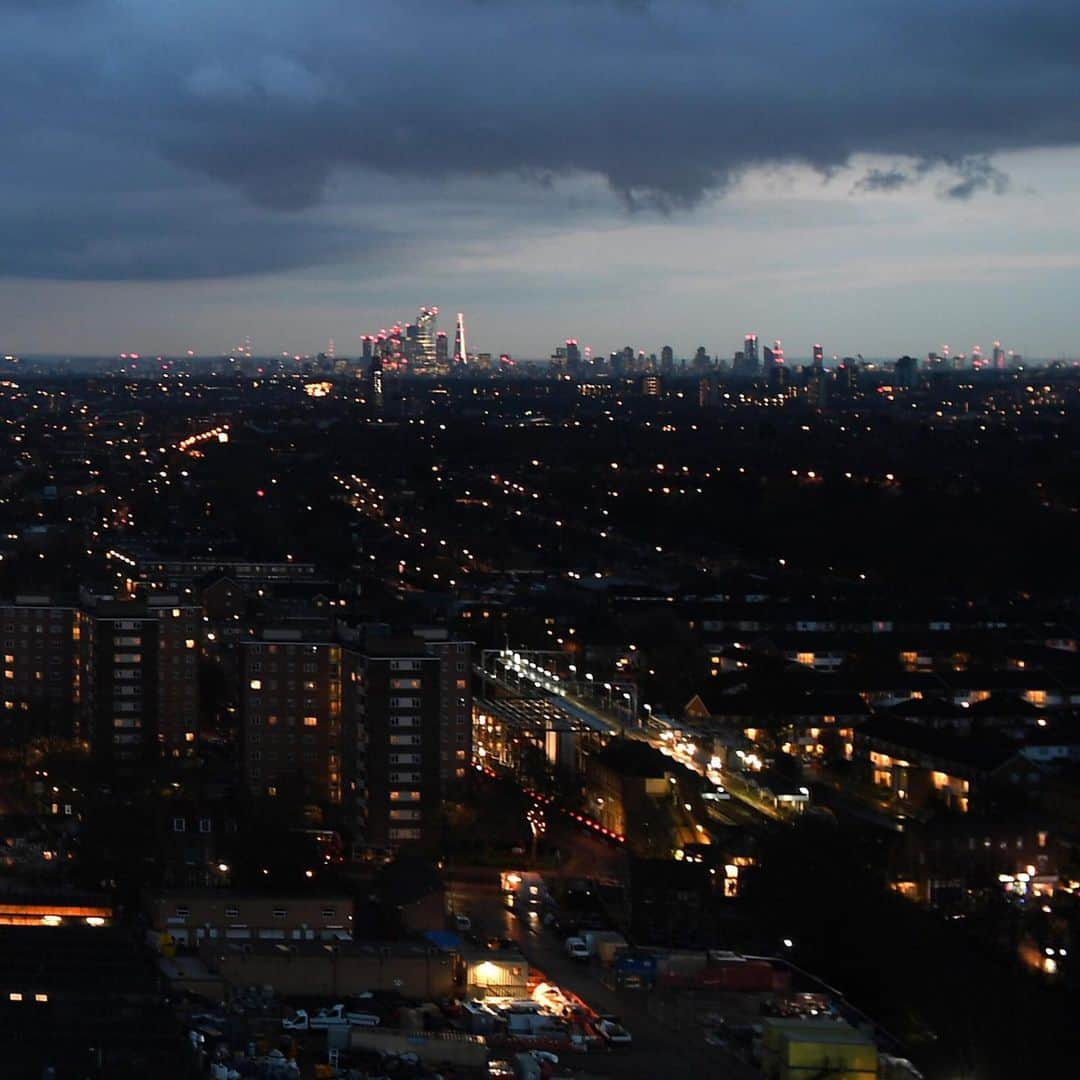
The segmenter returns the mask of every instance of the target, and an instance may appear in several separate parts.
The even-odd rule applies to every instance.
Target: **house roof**
[[[1042,711],[1020,696],[1015,694],[999,691],[993,691],[990,696],[971,705],[967,711],[974,717],[992,718],[1001,717],[1033,717],[1042,715]]]
[[[913,751],[912,756],[923,754],[959,765],[981,770],[992,770],[1015,753],[1018,747],[1014,742],[992,733],[981,733],[964,736],[929,728],[894,716],[878,714],[865,723],[858,731],[858,737],[872,743],[886,743],[906,751]]]
[[[913,719],[963,719],[970,711],[937,696],[926,696],[919,698],[909,698],[894,705],[879,710],[884,714]]]

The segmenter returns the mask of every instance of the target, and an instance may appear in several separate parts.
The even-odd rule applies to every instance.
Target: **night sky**
[[[993,342],[1039,357],[1075,354],[1073,299],[1080,284],[1080,109],[1080,5],[1059,0],[852,2],[848,0],[258,0],[0,0],[0,133],[0,350],[32,352],[223,352],[250,335],[257,352],[316,351],[334,337],[340,355],[358,352],[359,334],[412,315],[421,303],[467,312],[472,347],[542,357],[569,334],[603,351],[625,344],[691,355],[698,344],[728,357],[747,329],[783,339],[789,357],[807,356],[815,340],[831,352],[884,356]]]

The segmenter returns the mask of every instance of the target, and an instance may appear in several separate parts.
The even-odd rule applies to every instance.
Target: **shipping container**
[[[763,1071],[766,1080],[789,1080],[827,1072],[831,1080],[875,1080],[878,1072],[878,1051],[872,1039],[845,1023],[828,1020],[791,1020],[775,1019],[764,1022],[762,1035]]]

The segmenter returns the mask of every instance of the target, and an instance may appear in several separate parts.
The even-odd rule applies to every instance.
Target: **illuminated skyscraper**
[[[436,337],[435,346],[436,367],[441,373],[449,368],[449,348],[447,334],[444,332],[439,332]]]
[[[370,361],[373,355],[374,339],[371,335],[364,335],[362,339],[362,359],[365,361]]]
[[[813,344],[813,359],[812,363],[814,367],[819,369],[823,367],[823,346],[820,344]]]
[[[750,333],[744,337],[744,367],[747,373],[752,374],[756,374],[759,370],[758,338],[756,334]]]
[[[383,365],[381,357],[376,357],[373,361],[371,366],[370,373],[371,384],[373,400],[376,408],[381,408],[384,400],[383,393]]]
[[[419,359],[423,367],[430,370],[436,366],[436,323],[438,312],[438,307],[422,307],[419,311],[416,322],[417,338],[420,354]]]
[[[993,369],[998,371],[1005,370],[1006,364],[1006,353],[1002,346],[1000,341],[995,341],[993,346],[992,363]]]
[[[454,355],[453,359],[455,364],[467,364],[467,348],[464,318],[463,313],[459,312],[457,315],[455,335]]]

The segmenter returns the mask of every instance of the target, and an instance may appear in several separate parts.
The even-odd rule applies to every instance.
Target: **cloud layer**
[[[806,164],[828,175],[862,153],[896,159],[853,182],[854,195],[895,191],[939,169],[938,193],[955,200],[1004,189],[1008,181],[991,160],[1000,151],[1080,143],[1080,6],[1060,0],[964,0],[871,4],[846,0],[529,0],[263,0],[258,4],[208,0],[0,0],[0,86],[5,98],[5,166],[0,179],[0,274],[60,278],[145,279],[280,270],[393,247],[378,230],[377,175],[433,187],[459,178],[600,176],[627,206],[679,211],[727,188],[748,170]],[[538,212],[526,204],[502,208],[506,219]],[[323,211],[328,194],[344,218],[332,223]]]

